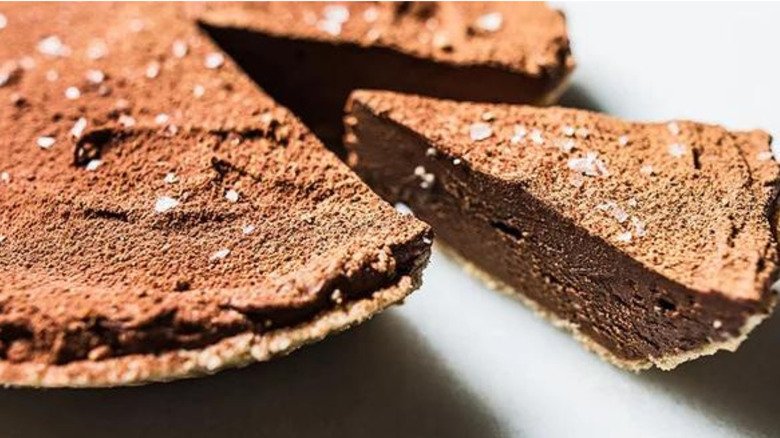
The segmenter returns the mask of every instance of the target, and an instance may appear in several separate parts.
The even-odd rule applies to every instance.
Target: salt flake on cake
[[[182,40],[175,40],[172,45],[172,52],[175,58],[184,58],[188,54],[189,50],[188,44]]]
[[[93,84],[101,84],[105,79],[105,74],[100,70],[94,69],[90,69],[92,70],[88,70],[85,76],[88,81]]]
[[[668,146],[668,153],[672,156],[676,158],[681,158],[687,154],[687,150],[686,146],[680,143],[673,143]]]
[[[49,149],[54,145],[56,141],[55,138],[48,136],[42,136],[37,138],[36,142],[38,146],[42,149]]]
[[[71,86],[66,89],[64,94],[67,99],[71,100],[75,100],[80,98],[81,96],[81,91],[76,87],[75,86]]]
[[[59,37],[55,36],[49,36],[39,41],[36,49],[43,54],[52,57],[66,57],[70,55],[71,51],[69,47],[65,45]]]
[[[170,172],[168,173],[167,173],[163,180],[166,184],[174,184],[178,182],[179,181],[177,177],[174,172]]]
[[[87,119],[83,117],[80,117],[71,129],[70,131],[70,135],[75,138],[80,138],[83,134],[87,126]]]
[[[164,196],[157,199],[154,208],[157,213],[164,213],[169,211],[175,208],[180,204],[179,201],[171,197]]]
[[[524,140],[527,134],[527,131],[525,127],[521,125],[515,125],[514,130],[513,136],[511,137],[510,142],[513,144],[517,144]]]
[[[598,152],[588,152],[585,157],[568,159],[567,165],[570,170],[589,176],[595,177],[598,176],[609,176],[609,173],[604,162],[598,158]]]
[[[215,262],[213,261],[218,261],[226,258],[230,253],[230,249],[224,248],[223,248],[211,254],[209,258],[210,261]]]
[[[238,202],[239,198],[239,194],[236,190],[232,189],[231,189],[225,192],[225,198],[230,202],[234,203]]]
[[[615,241],[622,243],[627,243],[631,242],[632,238],[632,233],[629,231],[625,231],[627,232],[620,233],[615,237]]]
[[[484,140],[488,138],[492,135],[492,130],[489,124],[478,122],[472,124],[469,129],[469,135],[472,141],[480,141]]]
[[[204,60],[204,64],[207,69],[215,70],[220,68],[224,64],[225,60],[224,56],[218,52],[214,52],[207,55]]]
[[[102,164],[102,161],[99,159],[93,159],[89,161],[85,167],[86,170],[89,171],[93,172],[97,170]]]
[[[145,76],[149,79],[154,79],[158,77],[161,69],[161,65],[158,61],[153,61],[147,65],[147,67],[145,71]]]
[[[478,18],[475,23],[476,27],[483,32],[487,32],[491,33],[500,30],[503,24],[503,15],[499,12],[491,12],[483,15]]]
[[[544,141],[543,135],[541,131],[537,129],[534,129],[530,134],[530,138],[533,143],[537,145],[541,145],[545,142]]]

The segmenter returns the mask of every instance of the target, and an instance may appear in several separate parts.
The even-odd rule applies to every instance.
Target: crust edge
[[[773,294],[766,313],[751,315],[746,319],[737,336],[718,342],[710,342],[696,349],[660,357],[650,357],[646,359],[634,360],[628,360],[620,358],[580,330],[577,324],[572,323],[545,309],[538,303],[516,289],[491,275],[467,260],[451,247],[437,240],[435,247],[449,258],[457,262],[468,274],[481,281],[490,288],[518,300],[531,310],[534,314],[550,323],[554,326],[567,332],[587,350],[595,354],[605,361],[621,369],[637,373],[655,367],[664,371],[670,371],[683,363],[702,357],[712,355],[721,350],[735,352],[753,329],[772,313],[778,297]]]
[[[61,388],[100,388],[122,386],[134,386],[210,375],[229,368],[237,368],[287,355],[305,345],[321,340],[331,334],[338,333],[365,321],[394,304],[399,304],[422,284],[422,272],[429,258],[426,254],[409,274],[403,276],[393,285],[377,291],[365,298],[343,303],[322,312],[311,321],[291,327],[282,328],[262,334],[244,333],[227,338],[205,348],[192,350],[182,349],[157,355],[133,355],[98,361],[82,361],[61,365],[0,362],[0,385],[8,387]]]

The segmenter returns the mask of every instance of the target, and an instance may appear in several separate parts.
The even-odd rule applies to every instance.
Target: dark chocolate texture
[[[245,3],[218,8],[203,17],[203,25],[216,42],[230,53],[242,67],[278,101],[294,111],[327,146],[338,153],[343,152],[341,115],[348,94],[356,88],[389,90],[469,101],[524,103],[543,103],[549,101],[560,91],[573,66],[563,15],[541,3],[506,3],[394,2],[382,3],[360,2],[341,5],[301,2],[295,4]]]
[[[769,136],[761,131],[731,132],[716,126],[680,121],[664,123],[633,123],[598,114],[571,109],[461,103],[386,92],[359,91],[353,95],[346,120],[351,164],[375,190],[390,201],[407,203],[418,216],[433,226],[439,238],[455,252],[582,336],[589,345],[622,366],[638,370],[654,364],[666,369],[716,348],[732,348],[772,308],[775,298],[769,287],[777,276],[777,251],[774,222],[779,167],[772,157]]]

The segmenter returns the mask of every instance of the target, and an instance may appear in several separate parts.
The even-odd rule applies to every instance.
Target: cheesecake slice
[[[3,148],[0,158],[0,384],[35,386],[114,386],[195,376],[276,357],[362,321],[410,294],[418,285],[429,254],[430,230],[423,222],[401,214],[376,195],[291,114],[260,90],[196,27],[204,4],[59,3],[33,6],[8,4],[1,7],[8,23],[0,33],[0,58],[13,79],[0,83],[0,142]]]
[[[562,108],[537,108],[518,105],[463,103],[388,92],[358,91],[351,96],[345,121],[350,163],[376,191],[391,202],[407,204],[417,216],[432,225],[443,247],[495,288],[516,296],[537,312],[573,333],[585,346],[622,368],[638,370],[655,366],[668,370],[683,362],[721,349],[734,350],[753,328],[772,311],[776,298],[770,287],[777,277],[776,204],[779,168],[771,148],[771,137],[762,131],[732,132],[718,126],[682,121],[663,123],[636,123],[586,111]]]
[[[574,66],[563,14],[541,3],[419,2],[282,3],[265,2],[214,5],[213,10],[201,16],[201,23],[211,36],[275,99],[294,111],[331,150],[343,151],[341,118],[347,97],[352,90],[359,88],[385,89],[452,99],[491,102],[526,103],[547,103],[556,97]]]

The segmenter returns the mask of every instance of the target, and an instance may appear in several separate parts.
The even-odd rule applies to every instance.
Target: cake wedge
[[[0,34],[0,68],[11,78],[0,81],[0,125],[6,127],[0,137],[0,385],[44,387],[85,387],[131,385],[198,376],[277,357],[350,327],[401,301],[418,287],[430,250],[430,227],[411,217],[402,215],[373,193],[292,114],[252,83],[197,27],[196,20],[208,5],[189,3],[55,3],[34,5],[2,4],[5,25]]]
[[[582,110],[458,102],[380,91],[355,91],[349,101],[345,123],[349,162],[369,185],[389,201],[406,204],[435,230],[440,243],[488,283],[521,299],[539,313],[571,331],[586,346],[620,367],[637,371],[654,366],[668,370],[685,361],[723,349],[733,350],[772,309],[776,301],[770,285],[777,279],[776,202],[779,170],[769,135],[761,131],[733,132],[721,127],[685,121],[634,123]]]

